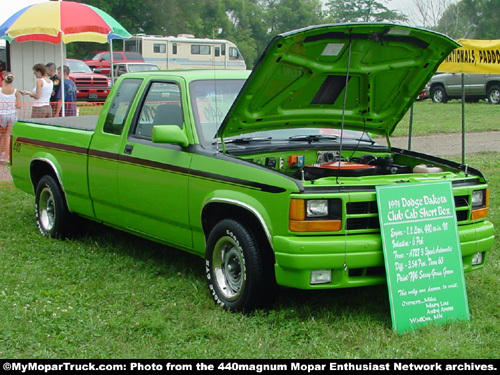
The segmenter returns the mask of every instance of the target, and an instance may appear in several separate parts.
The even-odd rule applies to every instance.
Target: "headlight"
[[[328,216],[328,200],[324,199],[322,200],[307,200],[306,203],[306,217],[310,218],[319,217],[324,217]]]
[[[309,200],[301,199],[293,199],[290,201],[289,220],[289,229],[293,232],[331,232],[340,231],[342,227],[342,201],[339,199],[313,199]]]
[[[476,190],[472,192],[471,203],[472,208],[471,213],[471,220],[475,220],[482,219],[486,218],[488,214],[489,198],[489,189],[485,189],[483,190]]]
[[[485,190],[477,190],[472,192],[472,207],[474,208],[481,207],[485,205]]]

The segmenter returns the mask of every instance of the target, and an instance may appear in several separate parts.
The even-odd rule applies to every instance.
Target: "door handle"
[[[131,145],[126,145],[125,148],[124,153],[126,154],[130,154],[128,155],[132,154],[133,148],[135,146]]]

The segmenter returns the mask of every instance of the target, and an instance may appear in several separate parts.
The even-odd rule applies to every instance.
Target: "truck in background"
[[[124,51],[140,53],[146,62],[158,65],[160,69],[165,70],[190,69],[227,69],[246,70],[246,65],[243,57],[235,44],[227,40],[221,39],[196,38],[190,34],[180,34],[176,37],[172,36],[167,37],[156,35],[135,34],[129,39],[122,42]]]
[[[465,100],[468,102],[476,102],[482,99],[486,99],[492,104],[500,104],[500,75],[492,74],[486,74],[464,73],[464,80]],[[445,103],[451,99],[462,99],[462,73],[441,73],[433,76],[426,86],[426,91],[434,103]]]
[[[111,72],[111,51],[101,51],[99,52],[93,52],[87,55],[83,60],[90,68],[92,70],[98,73],[109,75]],[[144,60],[140,53],[135,52],[113,51],[113,63],[138,62],[144,62]]]
[[[108,95],[111,89],[111,81],[107,76],[93,72],[83,61],[74,59],[67,59],[66,63],[70,69],[70,79],[74,81],[77,89],[77,99],[85,101],[104,101]]]

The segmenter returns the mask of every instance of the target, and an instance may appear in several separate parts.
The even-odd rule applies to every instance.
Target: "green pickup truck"
[[[445,180],[452,183],[464,271],[481,268],[494,241],[492,224],[486,218],[488,210],[488,187],[481,171],[437,157],[376,144],[369,134],[389,136],[438,66],[457,44],[442,34],[388,23],[314,26],[279,35],[273,39],[253,71],[167,71],[134,73],[121,75],[98,116],[19,121],[13,126],[10,167],[16,187],[35,195],[36,222],[43,236],[62,237],[72,230],[75,216],[86,218],[199,255],[204,258],[209,291],[217,304],[236,312],[269,306],[277,296],[278,285],[309,290],[377,285],[386,281],[375,186],[412,183],[428,184]]]

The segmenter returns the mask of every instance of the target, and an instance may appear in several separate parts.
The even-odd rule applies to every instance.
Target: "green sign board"
[[[431,183],[391,185],[377,187],[377,201],[380,221],[393,327],[399,333],[415,329],[424,324],[431,322],[441,323],[453,319],[470,320],[457,225],[451,181]]]

